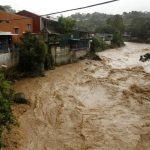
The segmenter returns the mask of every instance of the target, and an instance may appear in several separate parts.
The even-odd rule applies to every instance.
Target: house
[[[17,13],[18,14],[24,16],[29,17],[33,19],[33,33],[38,33],[36,34],[42,33],[44,36],[45,42],[48,42],[48,39],[52,37],[58,37],[59,34],[60,36],[60,47],[70,46],[68,47],[72,49],[70,50],[78,50],[85,49],[89,48],[89,33],[84,31],[73,30],[72,32],[72,36],[68,39],[66,40],[64,36],[60,34],[61,32],[61,30],[58,23],[58,20],[52,17],[48,16],[40,16],[31,12],[24,10]],[[69,45],[67,45],[66,46],[66,41],[69,40]],[[67,43],[68,44],[68,41]]]
[[[90,46],[90,40],[91,36],[90,38],[90,33],[85,31],[73,30],[70,38],[70,49],[73,50],[85,50],[83,49],[89,50]]]
[[[111,41],[113,36],[112,34],[104,33],[96,33],[95,36],[96,37],[102,38],[104,41]]]
[[[25,32],[32,32],[32,19],[30,18],[15,14],[2,11],[0,11],[0,31],[7,32],[11,32],[12,34],[16,34],[21,35]]]
[[[51,48],[51,50],[54,60],[55,64],[60,64],[70,62],[84,56],[88,53],[90,49],[90,45],[91,35],[89,32],[76,30],[72,30],[71,34],[70,35],[66,35],[58,33],[50,33],[48,36],[48,42]]]
[[[61,27],[60,27],[57,19],[53,18],[50,16],[41,16],[25,10],[19,12],[16,14],[32,18],[33,20],[33,33],[43,35],[45,41],[51,50],[51,51],[55,64],[60,64],[69,62],[72,58],[73,57],[78,58],[84,56],[88,51],[90,47],[90,37],[88,32],[83,31],[73,30],[71,36],[68,36],[61,34]]]
[[[9,35],[13,36],[12,37],[13,43],[17,43],[19,40],[21,35],[26,32],[32,32],[33,27],[32,26],[32,19],[27,17],[22,16],[15,14],[7,12],[1,11],[0,12],[0,32],[6,32],[6,35],[9,31],[10,33]],[[4,35],[0,35],[2,39],[2,37]]]
[[[33,33],[40,34],[42,30],[46,28],[47,29],[49,33],[57,33],[58,31],[58,24],[57,19],[53,18],[48,16],[48,17],[38,15],[28,11],[24,10],[19,12],[16,14],[28,17],[32,19],[33,21]]]
[[[20,39],[20,37],[23,33],[28,32],[32,32],[32,19],[27,17],[26,17],[11,13],[2,11],[0,11],[0,66],[2,65],[6,65],[9,67],[15,65],[18,61],[18,57],[17,53],[9,53],[12,52],[15,50],[16,50],[16,43],[18,43]]]
[[[0,69],[1,67],[1,66],[5,66],[10,67],[16,65],[18,62],[18,57],[17,53],[10,53],[14,50],[15,46],[13,43],[12,38],[12,36],[16,35],[11,33],[12,32],[0,32]]]
[[[73,30],[71,36],[69,40],[70,45],[70,49],[73,53],[74,57],[77,58],[83,57],[90,51],[91,37],[92,39],[90,32],[78,30]]]

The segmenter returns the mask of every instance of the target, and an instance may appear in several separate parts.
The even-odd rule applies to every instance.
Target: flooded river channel
[[[46,72],[46,77],[33,78],[20,80],[15,85],[16,91],[25,93],[26,97],[30,100],[31,106],[27,108],[20,106],[14,108],[16,113],[20,113],[19,118],[20,127],[17,127],[12,135],[16,134],[18,135],[16,143],[10,142],[11,146],[5,148],[9,150],[91,150],[150,150],[150,61],[144,62],[139,62],[140,55],[150,52],[150,45],[142,44],[126,43],[126,46],[122,48],[109,50],[97,54],[102,58],[102,61],[87,60],[83,60],[77,63],[67,65],[58,67],[54,70]],[[16,110],[17,109],[25,109],[24,112]]]

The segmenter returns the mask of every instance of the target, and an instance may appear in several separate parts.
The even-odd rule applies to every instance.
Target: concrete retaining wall
[[[57,47],[58,48],[52,47],[52,53],[54,60],[55,63],[56,61],[56,65],[67,64],[67,63],[72,62],[77,59],[81,57],[83,57],[87,54],[88,50],[88,49],[77,50],[73,50],[69,51],[71,50],[67,47],[63,48]]]
[[[57,47],[55,50],[55,47],[51,47],[53,48],[50,50],[52,50],[52,54],[54,59],[54,62],[56,62],[56,65],[66,64],[70,62],[71,57],[69,48],[67,47],[63,48]]]
[[[76,51],[75,50],[69,51],[71,50],[67,47],[63,48],[57,47],[58,48],[52,47],[52,53],[54,60],[55,63],[56,61],[56,65],[66,64],[71,62],[75,60],[73,59],[77,59],[86,55],[88,51],[87,49],[80,50]],[[3,65],[5,65],[9,67],[15,66],[18,62],[18,57],[17,53],[3,53],[5,54],[0,54],[0,66]]]
[[[75,51],[75,58],[77,58],[77,59],[81,57],[83,57],[87,54],[89,50],[85,49],[81,50]]]

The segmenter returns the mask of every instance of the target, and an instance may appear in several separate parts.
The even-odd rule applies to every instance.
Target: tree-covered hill
[[[112,17],[114,16],[110,14],[107,14],[95,12],[96,13],[88,14],[90,13],[84,14],[77,13],[70,16],[72,18],[76,20],[77,22],[77,27],[80,29],[86,29],[90,31],[94,31],[103,26],[106,25],[107,20]],[[142,18],[146,20],[146,19],[150,19],[150,12],[143,12],[133,11],[128,13],[126,12],[125,11],[122,15],[126,28],[127,30],[128,26],[129,28],[133,20]]]
[[[90,13],[84,14],[77,13],[73,15],[71,15],[71,18],[75,19],[77,22],[77,27],[82,30],[95,31],[95,28],[96,30],[99,26],[103,26],[106,22],[106,20],[112,17],[114,15],[109,15],[101,13],[96,12],[91,14]]]
[[[122,16],[125,27],[125,32],[129,34],[133,37],[135,37],[139,40],[138,41],[150,43],[150,12],[145,12],[131,11],[133,12],[128,12],[130,13],[125,12],[120,16]],[[77,13],[73,15],[69,16],[72,18],[76,20],[77,22],[76,27],[81,30],[85,30],[90,31],[102,33],[110,33],[111,31],[111,30],[108,25],[108,21],[114,16],[112,15],[111,15],[95,12],[96,13],[88,14],[83,14]]]

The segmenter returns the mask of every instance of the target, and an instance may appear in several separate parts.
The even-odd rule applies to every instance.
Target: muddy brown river
[[[99,53],[97,54],[103,59],[102,61],[86,60],[73,64],[57,67],[55,70],[46,72],[46,77],[35,78],[18,81],[15,86],[16,91],[25,93],[26,97],[30,99],[31,105],[30,107],[22,106],[16,106],[14,109],[15,114],[18,115],[20,125],[11,131],[9,139],[7,139],[8,145],[5,149],[10,150],[150,150],[150,61],[146,62],[139,62],[140,55],[150,52],[150,45],[142,44],[126,43],[126,46],[118,49],[114,49]]]

